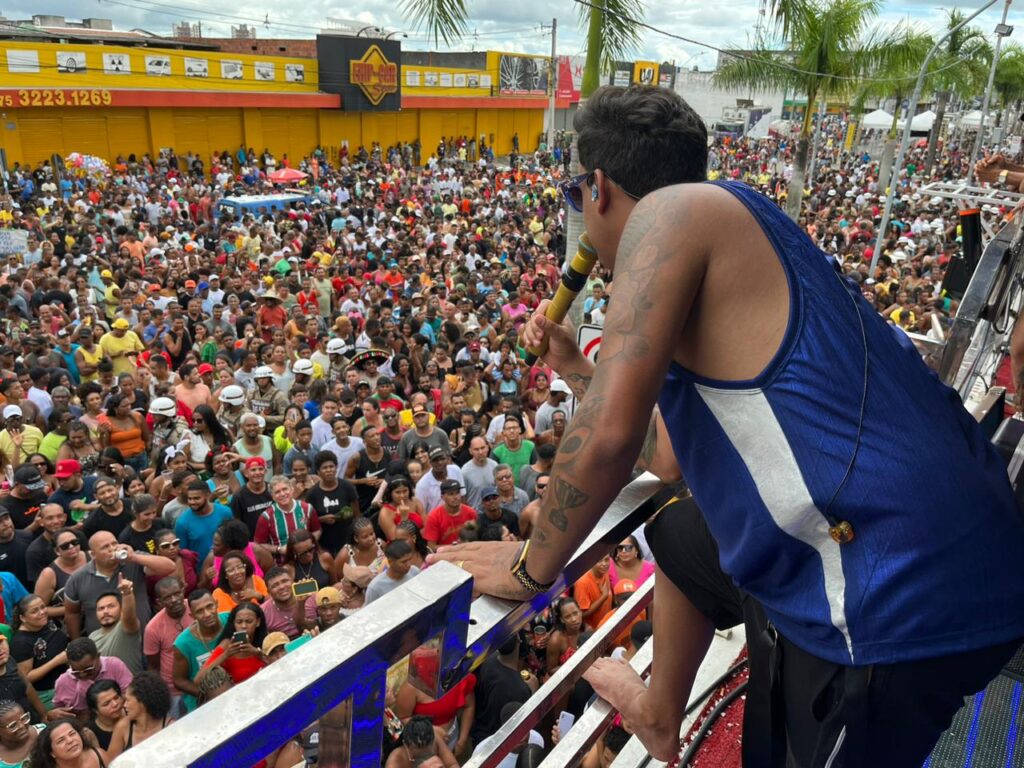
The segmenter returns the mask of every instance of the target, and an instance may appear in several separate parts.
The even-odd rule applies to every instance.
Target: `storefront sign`
[[[359,86],[369,101],[375,106],[379,105],[386,95],[398,92],[398,65],[387,60],[377,45],[372,45],[359,60],[350,62],[350,81]]]
[[[114,104],[112,92],[108,90],[70,89],[14,89],[0,91],[0,107],[9,108],[34,107],[87,107],[110,106]]]
[[[401,49],[399,41],[340,35],[321,35],[317,37],[318,87],[321,92],[341,95],[344,109],[348,111],[398,111],[401,107]]]

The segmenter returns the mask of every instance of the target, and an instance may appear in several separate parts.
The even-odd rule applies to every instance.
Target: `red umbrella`
[[[291,168],[283,168],[272,172],[266,177],[271,181],[277,183],[284,183],[300,181],[308,177],[307,173]]]

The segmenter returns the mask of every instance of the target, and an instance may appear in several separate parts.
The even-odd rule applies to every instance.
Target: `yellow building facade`
[[[382,146],[420,139],[425,160],[444,136],[484,137],[499,155],[512,151],[512,137],[518,134],[522,151],[534,150],[544,125],[545,96],[533,94],[502,94],[498,88],[500,53],[489,53],[485,70],[403,65],[400,111],[347,111],[339,95],[320,92],[317,59],[123,46],[0,41],[0,146],[5,150],[9,167],[15,163],[31,164],[76,152],[96,155],[111,161],[167,148],[208,158],[213,151],[235,151],[242,145],[298,161],[318,146],[334,151],[347,141],[351,151],[378,141]]]

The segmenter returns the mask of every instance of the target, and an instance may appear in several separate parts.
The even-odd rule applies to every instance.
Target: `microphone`
[[[562,275],[560,283],[552,300],[545,312],[545,317],[555,323],[560,323],[565,317],[570,306],[580,291],[585,287],[586,281],[594,267],[598,256],[585,231],[579,238],[577,251],[567,269]],[[526,363],[531,366],[546,352],[548,343],[547,337],[539,347],[527,349]]]

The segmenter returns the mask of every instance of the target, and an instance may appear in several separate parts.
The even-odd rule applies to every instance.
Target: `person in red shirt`
[[[451,544],[457,541],[462,528],[466,523],[477,519],[477,513],[473,508],[463,503],[462,485],[456,480],[449,479],[442,482],[440,488],[443,502],[428,514],[423,533],[429,547],[434,551],[440,546]]]
[[[257,311],[257,322],[262,336],[267,343],[271,342],[273,329],[276,327],[283,328],[288,320],[287,312],[283,308],[280,298],[276,294],[269,293],[262,297],[263,303]]]

